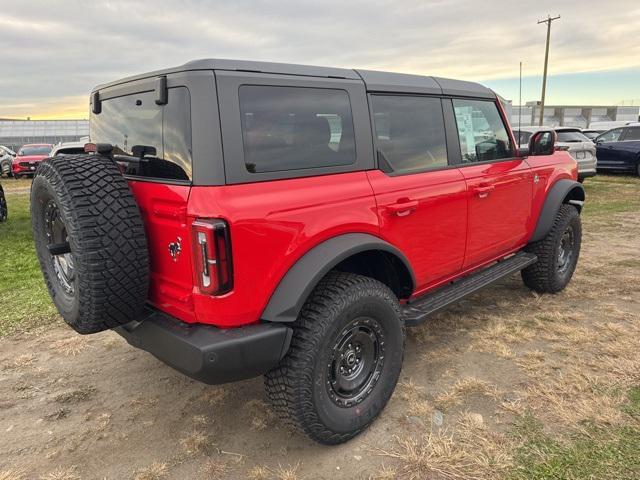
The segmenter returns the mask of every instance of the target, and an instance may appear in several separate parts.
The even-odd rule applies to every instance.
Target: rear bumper
[[[139,321],[134,321],[114,329],[133,346],[147,351],[171,367],[190,377],[208,384],[220,384],[254,377],[264,374],[278,363],[288,350],[292,333],[291,328],[279,323],[265,323],[230,329],[220,329],[209,325],[199,324],[188,324],[157,311],[151,311],[148,316]]]

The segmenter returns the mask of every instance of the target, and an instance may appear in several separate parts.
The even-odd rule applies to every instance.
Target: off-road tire
[[[571,279],[576,267],[579,256],[581,243],[581,222],[578,210],[570,204],[563,204],[557,214],[551,229],[544,238],[527,246],[525,250],[538,256],[537,262],[521,271],[522,278],[526,286],[540,293],[556,293],[564,289]],[[569,227],[573,232],[573,253],[568,266],[564,271],[559,269],[559,252],[563,236]]]
[[[36,251],[47,287],[55,305],[66,322],[79,333],[86,334],[98,332],[124,324],[141,315],[147,298],[149,278],[147,242],[140,212],[126,181],[113,160],[97,155],[82,154],[45,159],[38,167],[31,189],[31,216]],[[57,208],[58,220],[63,222],[69,244],[73,277],[66,282],[73,291],[66,291],[54,266],[56,257],[49,252],[45,212]]]
[[[293,335],[289,351],[279,364],[265,375],[265,385],[268,398],[280,417],[314,440],[324,444],[338,444],[353,438],[367,428],[385,407],[396,385],[402,366],[405,337],[404,326],[401,321],[398,300],[387,286],[376,280],[351,273],[330,272],[317,286],[305,304],[297,320],[293,325]],[[384,346],[381,350],[384,361],[375,382],[363,399],[352,405],[338,405],[328,386],[327,374],[330,370],[330,362],[335,354],[335,344],[353,323],[363,321],[370,318],[380,328]]]

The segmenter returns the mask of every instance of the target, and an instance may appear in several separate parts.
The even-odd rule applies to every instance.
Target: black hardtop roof
[[[484,98],[496,98],[495,93],[486,87],[478,83],[445,78],[408,74],[367,70],[312,66],[283,63],[222,59],[201,59],[188,62],[181,66],[154,71],[128,77],[104,84],[96,86],[93,91],[137,80],[178,72],[202,70],[225,70],[290,75],[363,80],[368,91],[408,93],[440,94],[456,96],[464,96]]]

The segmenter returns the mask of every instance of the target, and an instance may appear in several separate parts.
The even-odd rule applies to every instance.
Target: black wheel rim
[[[331,357],[327,367],[326,384],[329,395],[333,402],[341,407],[349,407],[362,402],[372,391],[380,377],[384,361],[384,338],[382,328],[376,320],[369,317],[361,317],[350,322],[338,335],[333,346]]]
[[[570,224],[562,234],[558,251],[557,264],[558,271],[562,276],[568,271],[572,263],[574,254],[575,238],[573,228]]]
[[[44,221],[50,260],[57,279],[64,292],[68,295],[73,295],[75,289],[74,285],[75,281],[75,272],[73,260],[71,252],[61,253],[52,253],[52,246],[68,245],[68,239],[66,227],[63,221],[56,203],[51,199],[47,204],[44,210]]]

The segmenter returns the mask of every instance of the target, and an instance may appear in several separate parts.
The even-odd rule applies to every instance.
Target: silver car
[[[557,135],[556,145],[556,149],[567,151],[576,161],[578,165],[578,178],[581,182],[586,178],[596,175],[597,160],[596,157],[596,146],[588,137],[583,134],[580,128],[574,127],[542,127],[528,126],[520,128],[520,131],[513,131],[521,149],[527,149],[530,138],[536,131],[554,129]]]

